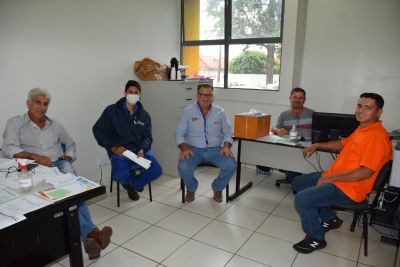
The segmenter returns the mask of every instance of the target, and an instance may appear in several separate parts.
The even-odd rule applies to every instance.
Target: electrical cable
[[[324,171],[323,170],[321,166],[321,157],[318,151],[316,151],[316,157],[320,171]]]
[[[102,182],[103,176],[102,174],[103,172],[102,169],[102,165],[101,164],[99,165],[100,169],[100,179],[99,183],[101,186]]]
[[[321,171],[322,170],[318,170],[318,169],[312,162],[308,160],[306,156],[304,154],[304,149],[302,150],[303,152],[303,154],[302,152],[304,160],[308,163],[317,171]]]

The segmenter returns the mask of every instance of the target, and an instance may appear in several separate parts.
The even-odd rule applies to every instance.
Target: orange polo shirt
[[[366,179],[354,182],[344,182],[336,181],[332,183],[336,186],[351,199],[357,202],[362,202],[371,191],[376,178],[380,170],[385,163],[391,159],[392,155],[392,145],[387,132],[383,127],[380,120],[366,127],[359,127],[348,137],[340,141],[343,147],[343,148],[339,155],[327,171],[324,171],[322,175],[334,174],[344,172],[361,166],[366,167],[374,171],[373,175]]]

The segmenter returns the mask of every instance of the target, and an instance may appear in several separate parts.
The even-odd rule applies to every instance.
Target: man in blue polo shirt
[[[223,109],[213,103],[213,89],[212,85],[206,84],[199,84],[197,92],[197,102],[183,109],[179,119],[176,131],[176,143],[181,151],[179,157],[178,170],[187,188],[186,201],[190,202],[195,199],[195,192],[198,186],[198,182],[194,176],[194,171],[197,166],[201,164],[206,163],[214,165],[220,169],[220,173],[212,183],[212,187],[214,194],[213,199],[218,202],[222,202],[222,192],[235,172],[236,168],[236,162],[233,154],[231,150],[233,130]]]
[[[143,107],[139,101],[141,92],[141,86],[137,81],[129,80],[125,86],[124,97],[119,100],[114,104],[108,106],[104,111],[93,127],[93,133],[99,145],[106,149],[112,165],[112,175],[113,180],[120,182],[127,191],[130,199],[135,201],[139,199],[137,191],[141,191],[145,185],[161,176],[163,170],[150,149],[153,141],[152,136],[151,118],[149,114]],[[133,174],[131,170],[140,166],[122,155],[127,149],[135,153],[140,157],[143,157],[151,161],[151,167],[138,175]]]

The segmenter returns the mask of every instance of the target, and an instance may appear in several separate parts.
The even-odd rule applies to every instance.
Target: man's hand
[[[181,150],[181,152],[178,158],[178,160],[185,160],[192,156],[193,156],[193,152],[187,144],[183,143],[179,145],[179,147]]]
[[[221,148],[220,153],[221,156],[225,156],[229,157],[234,158],[234,155],[230,148],[230,143],[229,145],[225,145]]]
[[[66,155],[62,158],[65,160],[70,162],[71,164],[72,160],[72,157]]]
[[[124,147],[120,146],[113,146],[111,149],[111,151],[115,154],[120,155],[118,156],[123,156],[123,152],[127,151],[126,150]]]
[[[277,128],[276,133],[279,137],[280,136],[288,135],[288,131],[286,129],[282,128],[278,129]]]
[[[325,176],[321,176],[316,185],[317,186],[322,185],[320,184],[330,183],[332,182],[332,178],[331,180],[329,175]]]
[[[304,157],[307,157],[308,158],[317,151],[318,147],[318,143],[317,143],[310,145],[304,148],[303,153]]]
[[[143,149],[140,149],[137,153],[137,157],[144,157],[144,153]]]
[[[35,162],[41,165],[48,166],[46,167],[50,167],[52,166],[52,162],[50,158],[46,156],[38,155],[36,155],[32,157]]]

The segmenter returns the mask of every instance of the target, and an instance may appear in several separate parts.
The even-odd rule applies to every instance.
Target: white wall
[[[389,130],[400,128],[399,114],[400,86],[400,0],[334,0],[308,0],[307,19],[302,71],[300,83],[308,92],[308,103],[320,111],[348,113],[352,113],[360,93],[368,91],[381,94],[385,100],[384,112],[382,118],[384,126]]]
[[[0,89],[1,95],[0,132],[2,133],[8,118],[26,111],[26,95],[30,88],[40,86],[45,87],[54,95],[47,115],[61,121],[77,144],[78,159],[75,164],[79,174],[91,178],[97,177],[99,172],[98,162],[106,158],[105,150],[99,147],[93,137],[91,128],[104,108],[122,96],[126,81],[135,77],[132,73],[132,63],[136,60],[149,56],[162,63],[169,63],[170,57],[179,56],[179,6],[177,0],[118,0],[114,1],[102,0],[37,0],[33,1],[13,0],[0,0]]]

